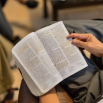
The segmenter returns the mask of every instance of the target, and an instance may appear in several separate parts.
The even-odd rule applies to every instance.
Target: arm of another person
[[[101,42],[94,36],[90,33],[83,34],[78,33],[74,33],[70,34],[68,37],[67,35],[68,40],[70,38],[76,38],[72,40],[72,44],[76,45],[77,47],[84,48],[84,49],[98,57],[103,57],[103,43]]]

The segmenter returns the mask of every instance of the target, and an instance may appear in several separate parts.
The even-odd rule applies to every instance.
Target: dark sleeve
[[[22,80],[19,93],[18,102],[19,103],[39,103],[39,97],[35,97],[30,91],[27,86],[24,80]]]

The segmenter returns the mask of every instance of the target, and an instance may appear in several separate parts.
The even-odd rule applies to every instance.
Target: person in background
[[[14,37],[13,32],[5,17],[2,10],[2,6],[4,6],[5,2],[2,3],[0,0],[0,34],[2,35],[11,42],[15,45],[20,39],[19,36],[15,36]]]
[[[18,88],[13,88],[12,86],[14,82],[14,77],[12,73],[12,71],[9,64],[9,61],[12,57],[11,50],[13,46],[13,44],[11,43],[5,38],[1,35],[0,36],[0,103],[11,103],[15,101],[17,101],[18,97]]]
[[[19,40],[20,42],[20,37],[19,36],[15,36],[14,37],[13,32],[5,17],[5,16],[2,10],[2,6],[3,8],[7,0],[0,0],[0,34],[2,35],[11,42],[15,45]],[[37,1],[31,0],[16,0],[19,2],[23,4],[28,6],[29,8],[33,8],[37,7],[38,3]]]

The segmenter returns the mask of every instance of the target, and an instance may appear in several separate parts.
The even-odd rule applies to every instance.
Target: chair
[[[53,21],[57,21],[58,19],[58,10],[63,9],[71,8],[78,7],[82,7],[87,6],[96,5],[103,4],[103,0],[63,0],[65,1],[61,0],[50,0],[51,3],[53,8],[52,15],[53,15],[52,19]]]

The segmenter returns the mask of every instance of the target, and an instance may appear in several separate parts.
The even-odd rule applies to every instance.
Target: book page
[[[71,39],[67,40],[66,38],[69,34],[64,25],[63,22],[59,22],[54,24],[53,24],[49,26],[39,30],[36,32],[35,33],[37,34],[41,41],[44,47],[51,59],[57,69],[60,73],[63,78],[64,79],[69,76],[70,76],[75,73],[79,71],[87,66],[87,64],[84,59],[81,53],[77,47],[72,44],[71,43]]]
[[[15,57],[15,59],[16,65],[20,72],[22,76],[25,81],[25,82],[32,93],[33,94],[36,96],[40,96],[42,94],[38,87],[37,86],[33,81],[29,75],[24,69],[22,65],[21,65],[19,61],[18,61],[15,56],[12,57]],[[20,69],[19,70],[19,68],[20,68]]]
[[[62,81],[62,78],[60,74],[57,70],[53,63],[52,62],[49,56],[45,50],[37,35],[34,33],[32,33],[30,34],[25,37],[14,47],[12,51],[13,53],[26,71],[34,82],[35,82],[36,86],[40,89],[41,93],[42,94],[47,92],[48,91],[61,81]],[[25,76],[24,70],[23,73]]]

